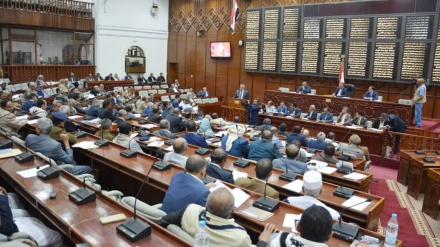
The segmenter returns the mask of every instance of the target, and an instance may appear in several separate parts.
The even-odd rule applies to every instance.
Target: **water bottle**
[[[387,247],[393,247],[395,246],[397,242],[398,230],[399,227],[397,219],[397,214],[393,213],[391,219],[388,221],[387,225],[385,238],[385,242],[384,246]]]
[[[200,221],[199,222],[199,227],[195,235],[195,242],[194,247],[209,247],[209,236],[206,230],[206,222],[202,220]]]

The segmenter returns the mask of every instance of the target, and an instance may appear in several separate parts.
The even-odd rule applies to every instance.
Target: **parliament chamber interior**
[[[0,246],[339,246],[440,246],[440,0],[126,0],[0,0]]]

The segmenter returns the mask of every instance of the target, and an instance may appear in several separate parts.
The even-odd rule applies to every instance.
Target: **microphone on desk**
[[[233,163],[233,165],[234,165],[244,168],[249,166],[251,162],[243,160],[243,155],[244,154],[240,153],[240,158]],[[238,133],[239,132],[238,125],[237,123],[236,125],[237,133],[238,139],[237,137],[237,141],[239,145],[240,146],[241,146],[240,139],[240,137]]]
[[[28,147],[25,141],[25,152],[20,154],[16,156],[15,155],[15,159],[18,163],[22,163],[29,162],[34,160],[34,156],[33,154],[28,152]]]
[[[174,140],[176,136],[174,133],[171,133],[171,138],[164,142],[164,144],[171,146],[173,145],[174,141]]]
[[[46,180],[59,177],[60,175],[60,170],[53,165],[51,160],[49,155],[48,157],[47,155],[48,161],[50,166],[44,169],[37,171],[37,176],[43,180]],[[44,158],[43,163],[45,160]]]
[[[13,142],[10,138],[10,135],[13,135],[13,133],[11,133],[8,131],[7,131],[0,126],[0,130],[2,130],[5,134],[6,135],[6,139],[1,141],[0,144],[0,150],[3,149],[9,149],[13,148]]]
[[[282,159],[284,158],[279,158],[281,159],[277,159],[281,161],[285,164],[286,170],[286,171],[279,176],[279,180],[280,179],[291,182],[296,180],[297,178],[297,174],[291,173],[289,173],[288,168],[288,164]]]
[[[277,200],[271,199],[266,197],[266,193],[268,177],[266,179],[264,189],[264,195],[253,203],[252,206],[266,211],[273,212],[277,209],[279,208],[279,201]]]
[[[83,181],[83,187],[76,190],[68,194],[69,199],[73,201],[77,204],[80,205],[95,201],[96,199],[96,192],[93,190],[87,188],[86,185],[85,180],[91,178],[87,176],[84,176]]]
[[[346,178],[342,177],[340,185],[333,193],[333,195],[347,199],[351,198],[354,193],[354,190],[348,188],[344,188],[343,185],[343,183],[345,179]]]
[[[425,153],[425,157],[423,159],[424,162],[429,163],[435,163],[436,162],[434,157],[427,157],[427,153]]]
[[[171,169],[171,164],[170,164],[162,159],[163,160],[158,161],[159,156],[162,154],[162,149],[158,148],[156,152],[156,160],[153,164],[152,167],[157,170],[161,171],[165,171]]]
[[[372,200],[373,199],[369,198],[364,201],[353,205],[352,205],[341,210],[340,215],[338,222],[335,223],[332,228],[333,234],[336,238],[342,239],[351,242],[353,242],[357,236],[359,229],[358,227],[346,224],[342,224],[342,213],[346,210],[353,207],[366,202],[371,202]]]
[[[127,220],[116,227],[116,231],[123,236],[132,242],[135,242],[143,238],[147,237],[151,235],[151,226],[147,223],[137,219],[137,211],[136,204],[140,193],[146,181],[149,182],[149,175],[154,165],[157,161],[159,156],[159,151],[156,155],[155,159],[152,164],[137,193],[135,198],[133,210],[133,217]]]
[[[340,161],[336,164],[337,166],[337,171],[338,173],[349,174],[352,172],[353,172],[353,163],[350,162]],[[348,155],[347,157],[349,157]],[[345,167],[344,165],[345,163]]]
[[[403,93],[403,92],[402,90],[400,94],[399,93],[397,100],[396,98],[396,102],[395,100],[394,103],[398,103],[399,100]]]
[[[134,138],[139,134],[137,133],[135,134],[134,135],[134,136],[129,139],[128,145],[128,149],[127,149],[120,153],[120,156],[122,156],[126,158],[130,158],[138,156],[137,155],[137,151],[135,151],[131,150],[131,142],[133,139]]]
[[[104,130],[102,130],[101,136],[101,140],[94,142],[94,146],[95,145],[99,147],[109,146],[107,145],[109,145],[109,141],[108,141],[103,138],[104,132]]]

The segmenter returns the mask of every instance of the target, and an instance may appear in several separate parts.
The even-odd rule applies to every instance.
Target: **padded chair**
[[[135,89],[139,90],[143,88],[142,86],[134,86],[134,90]]]
[[[316,89],[311,89],[311,91],[310,95],[316,95]]]
[[[158,85],[154,85],[153,84],[152,89],[159,89],[161,87]]]
[[[166,90],[158,90],[158,94],[166,94]]]
[[[176,225],[173,224],[169,224],[171,225],[168,225],[167,230],[180,237],[192,245],[194,245],[195,240],[191,235],[186,232],[180,227]]]
[[[367,128],[371,128],[372,126],[372,121],[369,120],[366,122]]]
[[[170,100],[169,96],[165,95],[167,96],[161,96],[161,101],[164,102],[169,102]]]
[[[113,199],[119,202],[123,198],[124,194],[121,192],[117,190],[108,191],[102,190],[101,193],[108,196]]]
[[[378,99],[375,101],[383,101],[383,96],[378,96]]]
[[[352,98],[353,98],[355,91],[355,86],[352,84],[344,84],[344,86],[347,90],[347,97]]]
[[[114,87],[113,91],[123,91],[123,87],[119,86],[118,87]]]
[[[176,97],[176,95],[171,95],[170,98],[174,100]]]
[[[168,84],[164,84],[160,85],[161,88],[165,88],[165,89],[169,88]]]
[[[156,222],[160,221],[162,217],[166,215],[166,213],[160,209],[162,206],[162,204],[157,204],[152,206],[145,203],[139,200],[138,200],[136,204],[137,206],[137,213],[146,217]],[[121,199],[121,203],[128,207],[132,209],[134,208],[135,197],[124,197]]]
[[[144,89],[151,89],[151,86],[143,86]]]
[[[149,93],[157,94],[157,90],[148,90]]]
[[[188,95],[187,97],[187,94],[181,94],[180,97],[182,99],[187,99]]]
[[[143,98],[141,97],[147,97],[149,93],[149,91],[139,91],[139,93],[138,91],[139,97]]]

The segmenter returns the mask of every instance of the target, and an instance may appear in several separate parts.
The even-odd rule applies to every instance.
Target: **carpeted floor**
[[[399,239],[403,240],[404,246],[429,247],[440,247],[440,221],[435,221],[430,218],[421,212],[421,203],[417,202],[423,202],[423,198],[416,201],[408,196],[406,193],[406,187],[401,185],[396,182],[397,172],[396,170],[372,165],[370,169],[376,182],[371,183],[370,190],[371,193],[386,198],[384,210],[381,214],[380,219],[381,228],[380,226],[379,231],[385,231],[386,225],[392,213],[398,213],[399,231]]]

